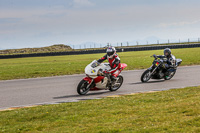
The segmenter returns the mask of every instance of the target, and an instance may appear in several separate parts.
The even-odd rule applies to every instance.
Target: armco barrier
[[[9,55],[0,55],[0,59],[15,58],[32,57],[46,56],[50,56],[67,55],[71,55],[86,54],[101,53],[105,53],[106,49],[102,49],[100,50],[90,50],[74,51],[59,52],[43,53],[26,54]],[[200,44],[179,44],[177,45],[167,45],[153,46],[137,47],[121,48],[117,48],[118,53],[119,52],[136,51],[154,50],[157,50],[167,48],[175,49],[182,48],[189,48],[200,47]]]

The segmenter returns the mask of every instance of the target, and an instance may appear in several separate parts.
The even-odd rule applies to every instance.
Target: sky
[[[0,0],[0,49],[20,48],[49,46],[55,44],[62,44],[79,46],[81,44],[93,44],[91,43],[104,44],[109,43],[114,44],[122,42],[134,42],[137,40],[150,43],[159,39],[164,40],[172,39],[173,40],[186,40],[187,38],[191,38],[195,39],[200,37],[199,31],[200,27],[200,7],[199,9],[200,1],[198,0],[120,0]]]

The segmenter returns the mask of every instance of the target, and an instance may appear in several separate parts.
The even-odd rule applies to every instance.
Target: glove
[[[153,57],[156,58],[157,58],[157,55],[154,54]]]

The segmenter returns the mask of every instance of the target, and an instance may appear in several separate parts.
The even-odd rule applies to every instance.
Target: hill
[[[18,49],[14,49],[0,50],[0,54],[26,54],[35,53],[39,53],[54,52],[59,52],[72,50],[72,48],[70,46],[62,44],[58,44],[54,45],[45,47],[37,48],[26,48]]]

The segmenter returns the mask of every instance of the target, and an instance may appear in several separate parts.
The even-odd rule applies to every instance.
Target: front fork
[[[89,77],[85,77],[84,80],[88,82],[87,89],[90,89],[94,83],[94,79],[93,79]]]
[[[156,71],[159,66],[156,66],[153,70],[153,65],[149,68],[147,69],[151,71],[150,77],[151,75],[152,77],[152,74]]]

